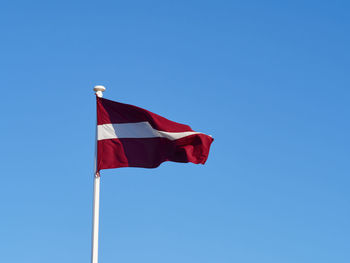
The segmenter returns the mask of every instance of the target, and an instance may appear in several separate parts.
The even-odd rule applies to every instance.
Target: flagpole
[[[96,124],[96,128],[95,149],[94,180],[93,201],[93,212],[92,233],[92,241],[91,262],[94,263],[98,263],[98,248],[99,226],[99,215],[100,193],[100,175],[97,171],[97,122]],[[105,87],[101,86],[95,86],[94,90],[99,98],[103,96],[103,91],[105,91]]]

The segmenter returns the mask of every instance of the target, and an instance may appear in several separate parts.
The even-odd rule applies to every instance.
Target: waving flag
[[[197,164],[204,164],[208,157],[209,151],[213,138],[202,133],[193,131],[189,126],[171,121],[165,118],[141,108],[132,105],[124,104],[105,99],[97,96],[97,172],[104,169],[123,167],[134,167],[155,168],[165,161],[184,162],[182,163],[191,162]]]

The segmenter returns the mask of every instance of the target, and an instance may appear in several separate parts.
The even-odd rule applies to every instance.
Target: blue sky
[[[106,85],[105,98],[140,106],[178,122],[189,124],[194,130],[211,134],[215,139],[206,165],[165,163],[156,169],[123,168],[102,171],[100,233],[100,262],[205,263],[311,263],[350,263],[349,155],[350,43],[349,1],[62,1],[6,1],[0,7],[1,56],[0,63],[2,100],[0,104],[2,139],[1,146],[2,173],[0,231],[1,261],[6,262],[86,262],[90,261],[95,108],[93,85]]]

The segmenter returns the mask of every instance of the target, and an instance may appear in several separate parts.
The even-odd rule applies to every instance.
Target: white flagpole
[[[98,263],[98,248],[99,226],[99,215],[100,193],[100,175],[98,174],[96,170],[97,154],[97,125],[96,128],[95,150],[95,152],[94,183],[93,200],[93,214],[92,235],[92,247],[91,262],[94,263]],[[105,87],[101,86],[95,86],[94,90],[99,98],[103,96],[103,91],[105,91]]]

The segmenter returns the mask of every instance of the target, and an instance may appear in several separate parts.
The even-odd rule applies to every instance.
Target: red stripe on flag
[[[104,124],[127,123],[141,122],[145,121],[149,122],[151,126],[155,129],[162,131],[173,132],[178,132],[193,131],[190,126],[171,121],[163,117],[151,112],[141,108],[132,105],[115,102],[107,99],[97,97],[97,124],[100,125]]]
[[[208,157],[210,146],[213,140],[211,137],[204,134],[196,134],[172,141],[165,138],[135,138],[113,139],[102,140],[98,141],[97,152],[98,161],[97,166],[98,171],[102,169],[125,167],[135,167],[154,168],[159,166],[162,162],[169,161],[179,162],[183,163],[190,162],[197,164],[204,164]]]

